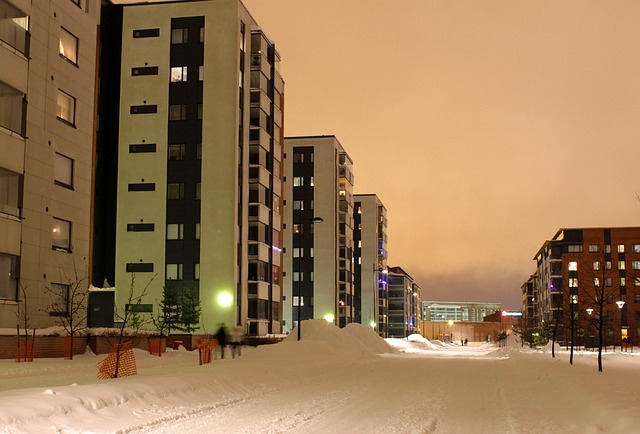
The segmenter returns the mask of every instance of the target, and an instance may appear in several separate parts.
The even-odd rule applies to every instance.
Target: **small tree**
[[[29,338],[28,330],[29,328],[29,322],[30,318],[29,313],[28,304],[27,287],[20,282],[19,285],[19,292],[17,302],[18,303],[16,312],[16,316],[23,326],[24,332],[24,360],[27,361],[27,350]],[[17,328],[17,332],[19,338],[20,335],[20,326],[18,323]],[[35,338],[34,336],[32,343]],[[34,332],[35,335],[35,329]]]
[[[131,274],[131,282],[123,313],[120,314],[116,304],[115,311],[115,317],[120,323],[117,337],[118,341],[116,349],[116,357],[114,378],[118,378],[119,364],[120,364],[121,348],[125,334],[125,330],[128,326],[135,329],[136,336],[141,326],[149,322],[149,320],[142,317],[141,308],[142,298],[146,296],[148,288],[156,276],[153,276],[142,290],[138,291],[135,290],[135,273]]]
[[[157,316],[152,314],[151,320],[161,337],[170,333],[171,333],[172,328],[177,328],[180,321],[181,305],[175,291],[170,291],[163,287],[163,299],[157,302],[158,310]]]
[[[178,329],[187,333],[192,333],[196,331],[200,322],[201,308],[198,289],[192,286],[182,293],[180,322],[177,326]]]
[[[70,338],[70,351],[69,358],[73,359],[73,345],[74,337],[79,334],[88,330],[87,323],[87,318],[88,312],[87,308],[88,294],[88,276],[80,277],[74,262],[74,272],[73,276],[68,276],[65,270],[61,267],[60,280],[65,284],[60,284],[54,287],[46,287],[45,290],[51,296],[52,302],[49,306],[49,314],[58,317],[58,322]]]

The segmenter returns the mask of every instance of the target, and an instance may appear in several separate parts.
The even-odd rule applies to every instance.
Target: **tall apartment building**
[[[152,311],[163,296],[163,289],[172,294],[197,297],[201,305],[200,329],[213,332],[220,323],[243,326],[248,334],[281,333],[282,191],[282,134],[284,82],[278,70],[280,58],[277,50],[239,0],[197,0],[126,4],[105,4],[110,25],[101,35],[111,53],[103,53],[112,63],[101,71],[105,80],[115,80],[119,84],[100,89],[105,107],[116,106],[119,114],[101,126],[101,147],[106,166],[118,170],[113,185],[102,186],[105,192],[116,191],[106,198],[115,206],[115,224],[110,227],[108,219],[102,222],[109,236],[101,240],[100,252],[115,265],[102,267],[101,272],[116,288],[116,306],[125,310],[132,278],[138,291],[152,281],[137,310]],[[117,101],[110,99],[109,92],[117,89]]]
[[[285,330],[291,330],[299,319],[324,318],[342,327],[353,321],[355,316],[353,270],[353,182],[352,161],[335,136],[285,137],[285,201],[287,211],[285,217],[286,230],[284,244],[286,248],[284,291],[285,297],[284,306]],[[314,218],[322,218],[322,222],[314,222]]]
[[[544,243],[535,256],[537,271],[530,281],[535,286],[532,291],[536,298],[534,317],[539,319],[537,326],[541,329],[557,326],[557,340],[571,341],[571,318],[573,318],[574,340],[579,344],[592,345],[597,335],[595,323],[601,299],[604,307],[605,343],[619,345],[623,339],[634,345],[640,342],[640,227],[622,228],[575,228],[559,229],[553,238]],[[529,308],[529,298],[523,298],[523,313]]]
[[[388,337],[388,304],[387,281],[387,210],[378,197],[374,194],[354,194],[354,288],[355,322],[371,326],[383,337]]]
[[[16,327],[19,300],[27,300],[30,327],[46,327],[57,323],[56,318],[69,310],[69,291],[73,281],[89,279],[92,170],[94,134],[94,99],[97,28],[100,10],[98,0],[0,0],[0,234],[0,327]]]
[[[406,337],[419,331],[421,317],[420,314],[420,307],[421,289],[407,272],[400,267],[388,267],[388,337]]]

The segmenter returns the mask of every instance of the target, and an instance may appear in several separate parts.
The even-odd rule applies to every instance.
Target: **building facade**
[[[103,275],[93,280],[112,279],[116,287],[116,306],[122,312],[136,304],[136,310],[151,313],[165,294],[199,303],[201,311],[198,330],[213,331],[222,323],[241,326],[251,336],[281,332],[282,226],[282,139],[284,83],[279,71],[279,53],[239,0],[107,4],[110,26],[102,29],[102,38],[109,48],[110,67],[100,70],[110,80],[117,80],[118,101],[108,99],[115,86],[101,89],[105,110],[116,104],[118,114],[105,125],[100,149],[107,164],[118,171],[113,184],[103,186],[115,208],[114,223],[110,228],[108,218],[103,223],[106,236],[97,252],[115,265],[101,268]],[[140,302],[135,292],[147,287]],[[135,286],[133,301],[129,288]]]
[[[284,244],[286,249],[284,289],[284,311],[285,331],[291,331],[300,319],[324,318],[342,327],[353,321],[355,316],[353,270],[353,162],[335,136],[285,137],[285,178],[286,228]]]
[[[388,321],[387,260],[388,256],[387,247],[387,210],[378,197],[374,194],[355,194],[354,199],[354,278],[355,322],[371,326],[383,337],[388,337]]]
[[[420,306],[421,290],[410,275],[400,267],[389,267],[387,276],[388,282],[388,337],[406,337],[414,333],[418,333],[420,329]]]
[[[57,324],[60,317],[68,314],[72,288],[77,282],[88,282],[89,276],[93,154],[94,138],[94,107],[97,28],[100,12],[98,0],[52,0],[48,1],[0,0],[0,200],[0,323],[0,327],[15,327],[17,323],[25,324],[15,316],[27,301],[28,327],[45,327]]]
[[[545,242],[535,256],[537,271],[531,280],[536,301],[533,305],[533,317],[537,319],[536,327],[542,331],[556,329],[557,340],[590,346],[596,345],[598,320],[603,317],[603,338],[605,345],[636,344],[640,341],[640,228],[628,227],[624,228],[570,228],[558,230],[552,239]],[[523,312],[529,308],[529,298],[523,298]]]
[[[486,316],[496,313],[501,311],[501,304],[497,303],[473,302],[428,301],[423,301],[421,306],[422,312],[422,317],[425,321],[440,322],[446,322],[450,321],[459,322],[482,322]]]

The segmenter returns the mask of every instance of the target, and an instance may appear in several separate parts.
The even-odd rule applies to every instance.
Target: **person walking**
[[[241,326],[235,326],[231,331],[229,335],[231,347],[232,354],[232,358],[235,358],[236,354],[239,356],[241,355],[241,350],[243,338],[243,332]]]
[[[224,355],[225,349],[227,342],[227,334],[226,330],[225,325],[224,323],[221,323],[219,328],[215,336],[215,337],[218,342],[218,347],[220,350],[221,355],[221,359],[224,359]],[[217,350],[216,353],[216,357],[215,357],[217,360]]]

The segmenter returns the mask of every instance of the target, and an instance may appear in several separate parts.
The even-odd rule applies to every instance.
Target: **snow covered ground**
[[[245,349],[241,358],[219,360],[199,367],[197,352],[168,350],[161,358],[136,350],[138,376],[110,380],[97,380],[97,364],[105,358],[88,352],[69,361],[57,359],[36,359],[32,364],[0,360],[0,433],[9,433],[365,433],[639,433],[640,401],[640,353],[607,353],[604,357],[604,373],[597,373],[596,353],[577,353],[574,366],[569,365],[567,352],[560,350],[553,359],[550,353],[525,349],[515,344],[499,349],[492,344],[454,345],[430,342],[418,337],[382,340],[372,330],[356,324],[340,329],[322,320],[304,321],[300,343],[292,336],[280,344]]]

